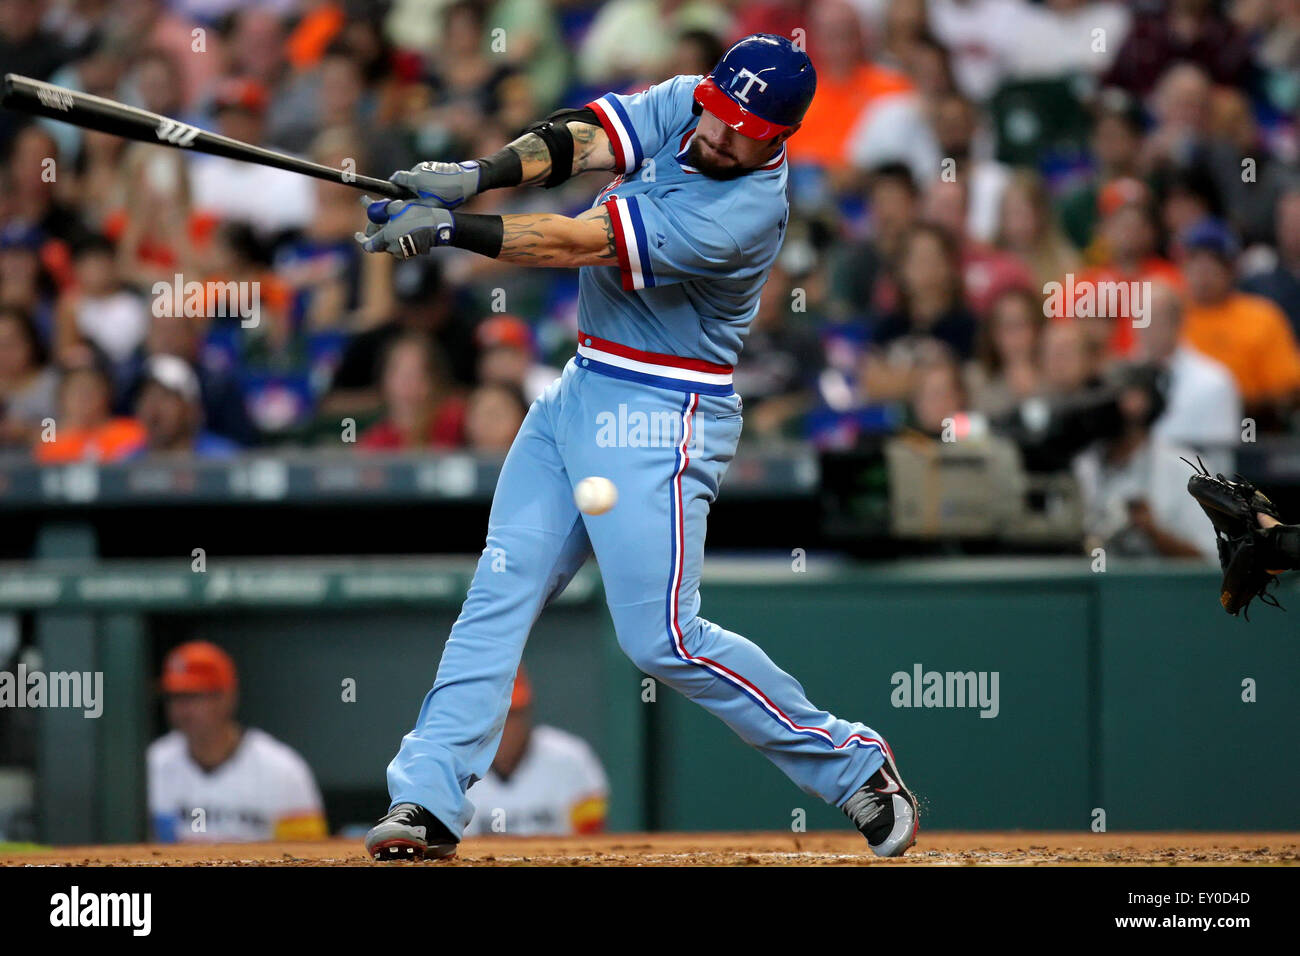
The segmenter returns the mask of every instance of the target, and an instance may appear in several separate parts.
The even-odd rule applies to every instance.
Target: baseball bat
[[[52,118],[78,126],[142,142],[182,149],[273,167],[398,199],[413,198],[414,192],[388,181],[350,173],[210,132],[152,112],[105,98],[68,89],[16,74],[5,74],[0,92],[0,105],[24,113]]]

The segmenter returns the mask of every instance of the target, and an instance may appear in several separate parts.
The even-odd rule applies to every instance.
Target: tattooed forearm
[[[601,259],[610,260],[615,260],[617,256],[616,238],[613,224],[608,209],[602,205],[585,211],[575,218],[580,221],[589,221],[599,224],[603,227],[605,236],[605,247],[597,253]]]
[[[503,261],[537,265],[550,265],[555,258],[556,250],[547,243],[542,227],[545,220],[561,218],[547,214],[537,215],[503,215],[503,235],[502,248],[498,258]]]
[[[615,160],[612,146],[603,128],[586,123],[572,122],[567,124],[574,141],[574,156],[572,173],[576,175],[586,171],[613,170]],[[549,150],[541,138],[533,133],[527,133],[507,146],[519,156],[522,168],[522,185],[538,185],[546,181],[551,171],[551,160]]]
[[[607,135],[602,127],[583,123],[569,123],[568,127],[573,136],[575,147],[573,171],[575,175],[588,170],[613,170],[615,157],[612,146]]]
[[[549,151],[540,137],[532,133],[527,133],[508,145],[520,157],[524,185],[535,185],[545,181],[549,175],[551,165]]]
[[[551,214],[530,214],[506,215],[502,217],[503,238],[498,260],[522,265],[559,268],[611,264],[617,257],[613,228],[606,210],[598,207],[574,218]]]

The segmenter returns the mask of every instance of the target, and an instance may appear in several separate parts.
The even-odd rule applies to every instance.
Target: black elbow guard
[[[528,128],[526,132],[536,134],[547,147],[551,163],[550,174],[542,185],[546,188],[553,188],[571,179],[574,154],[574,143],[572,134],[567,125],[571,120],[599,126],[599,120],[594,111],[588,107],[578,110],[567,109],[555,112],[542,121]]]

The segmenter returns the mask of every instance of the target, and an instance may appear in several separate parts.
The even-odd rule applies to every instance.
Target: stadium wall
[[[750,637],[799,678],[812,700],[836,713],[860,718],[889,738],[910,784],[925,800],[926,826],[948,829],[1294,829],[1300,826],[1300,767],[1272,743],[1295,735],[1300,649],[1289,615],[1259,607],[1250,625],[1205,606],[1217,574],[1199,567],[1128,565],[1094,574],[1085,561],[1039,559],[916,562],[876,567],[817,564],[795,573],[788,560],[713,561],[707,574],[702,615]],[[103,669],[108,700],[100,720],[50,709],[39,716],[38,780],[41,838],[59,843],[134,840],[144,836],[141,748],[163,727],[152,686],[163,652],[178,641],[200,636],[227,646],[241,670],[242,718],[288,741],[308,759],[319,778],[333,827],[364,822],[385,804],[384,767],[417,712],[473,567],[465,560],[298,560],[224,563],[199,575],[177,562],[47,562],[0,575],[0,609],[29,615],[47,669]],[[612,783],[611,827],[622,830],[819,829],[843,824],[837,812],[804,795],[706,713],[666,687],[650,684],[617,650],[595,570],[589,567],[539,622],[524,656],[535,685],[536,717],[587,737],[605,762]],[[982,676],[996,701],[957,701],[960,678],[929,699],[908,684],[920,669],[922,689],[930,673]],[[355,680],[356,702],[343,702],[343,680]],[[1282,603],[1295,603],[1297,586],[1284,581]]]

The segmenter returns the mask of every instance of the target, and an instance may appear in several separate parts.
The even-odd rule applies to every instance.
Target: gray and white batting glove
[[[434,201],[446,209],[455,209],[478,192],[481,171],[477,160],[460,163],[423,162],[409,170],[395,172],[389,177],[389,181],[412,190],[419,198]]]
[[[455,228],[451,213],[431,200],[405,200],[375,201],[364,195],[361,202],[366,206],[368,221],[365,231],[356,233],[355,238],[365,251],[370,253],[387,252],[400,260],[424,254],[435,246],[448,245],[454,236]]]

